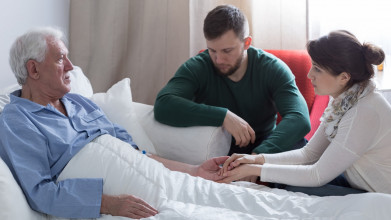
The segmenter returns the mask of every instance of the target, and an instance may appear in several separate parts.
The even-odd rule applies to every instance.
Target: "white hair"
[[[25,85],[28,74],[26,66],[27,61],[32,59],[38,62],[44,61],[46,52],[48,47],[47,43],[47,39],[60,40],[66,43],[65,35],[63,33],[60,29],[51,27],[39,27],[31,30],[21,36],[17,38],[11,47],[10,52],[9,63],[18,83],[21,85]]]

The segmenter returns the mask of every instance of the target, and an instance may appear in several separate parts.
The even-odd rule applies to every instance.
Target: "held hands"
[[[226,177],[223,179],[216,182],[225,183],[229,183],[236,180],[242,180],[246,178],[247,177],[259,176],[261,171],[261,165],[251,164],[243,164],[239,166],[229,171],[228,171],[222,175],[222,176]]]
[[[264,163],[264,158],[262,154],[251,154],[253,155],[245,154],[237,154],[235,153],[225,161],[223,165],[222,171],[223,173],[221,174],[224,174],[233,169],[241,164],[258,164],[263,165]]]
[[[155,215],[159,212],[147,203],[141,199],[135,196],[129,195],[122,195],[116,196],[106,195],[102,195],[102,199],[100,213],[105,214],[109,214],[113,216],[121,216],[136,219],[145,218],[150,217]]]
[[[225,173],[228,175],[224,175],[223,168],[224,170],[224,166],[223,167],[219,166],[224,163],[224,165],[230,163],[227,163],[227,160],[233,158],[226,156],[212,158],[206,161],[200,165],[196,167],[196,172],[192,175],[196,176],[203,177],[202,178],[222,183],[229,183],[236,180],[255,182],[258,176],[260,171],[257,171],[258,168],[252,167],[253,165],[246,164],[246,167],[244,165],[240,166],[236,168],[231,168]],[[246,155],[249,156],[251,155]],[[254,174],[251,173],[256,173]]]
[[[243,180],[253,182],[257,179],[254,177],[260,176],[262,164],[264,164],[264,158],[262,154],[257,155],[257,154],[250,155],[246,154],[234,154],[226,160],[219,174],[225,178],[219,181],[220,182],[228,183],[237,180]]]
[[[244,120],[235,114],[228,110],[223,123],[223,127],[235,138],[236,142],[235,144],[239,146],[239,147],[243,147],[247,146],[250,142],[253,143],[255,142],[255,133],[251,126]]]

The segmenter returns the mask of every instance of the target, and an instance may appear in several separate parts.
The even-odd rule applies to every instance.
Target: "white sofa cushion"
[[[158,122],[154,119],[153,106],[135,102],[133,102],[132,97],[129,78],[126,78],[114,84],[106,93],[96,93],[91,98],[105,113],[111,121],[120,125],[129,132],[140,149],[160,156],[164,158],[170,159],[190,164],[199,164],[212,157],[227,155],[230,146],[231,136],[220,127],[214,127],[200,126],[184,128],[173,127],[162,124]]]
[[[28,220],[29,219],[33,220],[38,219],[44,219],[45,215],[39,213],[32,210],[28,204],[26,199],[21,189],[13,177],[13,176],[9,169],[2,159],[0,157],[0,202],[1,206],[0,211],[0,219],[4,220],[9,219],[24,219]]]
[[[81,68],[77,66],[73,66],[73,70],[71,72],[70,70],[71,89],[70,93],[76,93],[82,95],[86,97],[91,97],[93,94],[93,89],[91,84],[89,80],[85,75],[81,69]]]
[[[153,106],[135,102],[133,102],[135,112],[136,110],[137,119],[154,145],[157,153],[161,157],[194,165],[199,164],[212,157],[223,156],[227,155],[229,151],[231,140],[231,135],[220,127],[202,126],[184,127],[173,127],[157,122],[154,118]]]
[[[10,98],[9,93],[10,93],[21,88],[20,85],[16,84],[14,84],[0,90],[0,115],[2,111],[4,107],[4,106],[10,102]]]
[[[91,98],[105,113],[110,120],[114,123],[118,124],[126,129],[140,149],[147,151],[151,153],[156,154],[155,148],[153,144],[144,130],[139,123],[136,115],[133,109],[132,97],[129,78],[126,78],[114,84],[106,93],[95,93]]]

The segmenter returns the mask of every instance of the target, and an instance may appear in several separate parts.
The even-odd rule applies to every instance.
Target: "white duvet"
[[[339,197],[319,197],[309,196],[299,193],[294,193],[243,182],[232,184],[221,184],[166,169],[162,164],[140,153],[125,143],[108,135],[103,135],[84,147],[69,163],[59,177],[59,181],[63,179],[87,177],[104,179],[104,194],[133,194],[143,199],[158,210],[159,214],[147,219],[203,219],[310,219],[386,219],[391,217],[391,195],[372,193]],[[102,219],[127,219],[103,214]]]

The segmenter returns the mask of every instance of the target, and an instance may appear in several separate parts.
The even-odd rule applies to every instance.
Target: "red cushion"
[[[314,101],[313,106],[310,113],[310,118],[311,128],[310,132],[304,137],[308,140],[310,140],[319,126],[320,124],[320,118],[328,104],[329,100],[329,96],[326,95],[322,96],[316,95]]]
[[[318,128],[320,124],[320,118],[328,104],[329,96],[319,96],[315,94],[314,89],[310,80],[306,77],[311,67],[311,60],[306,50],[264,50],[279,58],[288,65],[292,72],[296,76],[295,80],[299,90],[303,96],[307,103],[310,114],[311,131],[304,137],[309,141],[313,135]],[[281,120],[281,116],[278,115],[277,123]]]
[[[311,110],[315,97],[314,89],[310,80],[306,77],[311,67],[311,60],[308,54],[305,50],[264,50],[274,55],[279,58],[288,65],[292,72],[295,76],[295,80],[300,92],[306,100],[309,111]]]

